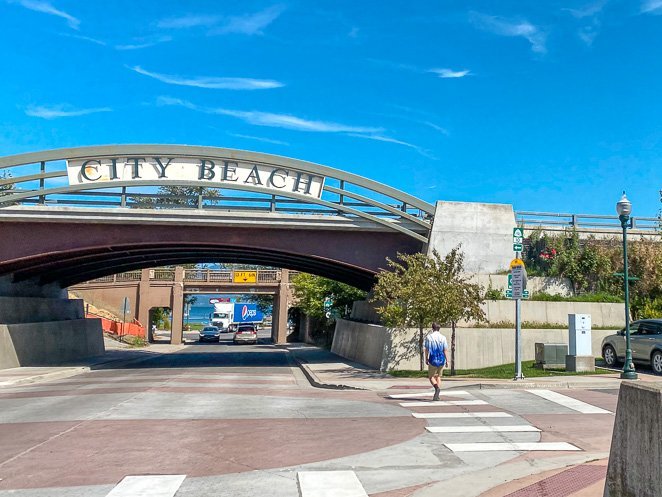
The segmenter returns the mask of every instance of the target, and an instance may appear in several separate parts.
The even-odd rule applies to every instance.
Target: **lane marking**
[[[398,394],[392,394],[388,396],[388,398],[397,399],[417,398],[424,397],[432,397],[434,394],[433,390],[429,392],[416,393]],[[459,396],[471,396],[472,394],[466,391],[456,390],[451,391],[447,391],[441,390],[440,393],[441,396],[452,396],[450,397]]]
[[[533,442],[531,443],[469,443],[443,444],[449,449],[454,452],[466,452],[521,451],[581,451],[581,449],[573,445],[566,442]]]
[[[420,407],[427,406],[425,407],[444,406],[459,406],[482,405],[488,405],[487,401],[479,400],[459,400],[457,401],[426,401],[410,402],[400,403],[399,405],[403,407]]]
[[[298,478],[300,494],[301,497],[369,497],[354,471],[307,471],[305,472],[298,472]]]
[[[512,415],[508,413],[504,412],[498,412],[487,412],[465,413],[412,413],[412,416],[416,418],[427,419],[452,418],[497,418],[512,417]]]
[[[544,390],[532,389],[526,391],[528,392],[568,408],[582,413],[593,414],[612,414],[612,412],[592,405],[556,392],[549,390]]]
[[[185,479],[187,475],[143,475],[139,476],[127,476],[116,486],[108,493],[106,497],[173,497]]]
[[[426,431],[433,433],[474,433],[497,432],[541,432],[541,430],[533,426],[529,425],[494,426],[488,425],[486,426],[483,425],[479,426],[436,426],[426,427]]]

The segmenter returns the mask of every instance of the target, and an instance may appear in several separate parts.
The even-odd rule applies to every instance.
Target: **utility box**
[[[566,366],[566,361],[565,359],[568,352],[568,346],[565,344],[557,344],[535,343],[535,367],[545,369],[562,369]]]
[[[575,372],[590,371],[595,371],[595,361],[592,352],[591,321],[591,314],[568,314],[569,332],[569,351],[565,361],[566,365],[566,370]]]

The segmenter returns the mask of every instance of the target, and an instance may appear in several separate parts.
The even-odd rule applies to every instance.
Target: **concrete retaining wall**
[[[613,434],[604,495],[608,497],[662,497],[662,479],[659,474],[662,467],[662,390],[662,382],[654,383],[645,383],[623,382],[620,390]]]
[[[332,351],[341,356],[380,370],[419,369],[418,330],[413,329],[396,330],[377,325],[343,320],[337,320]],[[456,328],[456,342],[455,365],[457,369],[467,369],[487,367],[514,362],[515,334],[514,329]],[[535,342],[568,344],[568,329],[523,329],[522,334],[522,344],[523,360],[533,360],[535,356]],[[592,348],[594,356],[599,356],[601,352],[600,347],[602,339],[615,331],[601,330],[592,330]],[[447,338],[450,344],[451,329],[440,330]]]
[[[96,319],[81,319],[56,322],[9,324],[0,324],[0,368],[7,368],[23,366],[40,366],[57,365],[90,357],[101,355],[105,353],[100,321]]]
[[[523,300],[521,304],[522,310],[522,321],[543,323],[566,324],[568,320],[568,314],[590,314],[592,318],[592,326],[599,327],[610,327],[619,328],[624,327],[624,304],[620,303],[559,302],[533,301]],[[515,304],[510,300],[488,300],[482,306],[488,323],[515,322],[514,310]],[[356,301],[353,306],[351,317],[355,320],[379,324],[379,318],[372,304],[366,301]],[[471,323],[460,323],[466,325]]]
[[[546,293],[552,295],[556,295],[569,296],[575,294],[571,282],[568,278],[552,277],[529,277],[527,280],[527,288],[531,294],[538,293]],[[508,278],[508,274],[477,274],[472,276],[472,281],[481,285],[485,289],[491,288],[503,291],[507,290]]]
[[[28,297],[6,297],[0,296],[0,323],[7,324],[31,322],[42,322],[84,318],[83,301],[54,298]]]

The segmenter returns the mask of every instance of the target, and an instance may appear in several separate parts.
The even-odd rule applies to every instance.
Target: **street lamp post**
[[[632,208],[630,201],[626,198],[625,191],[616,206],[623,232],[623,246],[624,268],[623,272],[624,278],[625,314],[625,325],[626,347],[625,361],[623,370],[620,376],[623,379],[628,379],[633,380],[639,378],[633,366],[630,336],[629,281],[628,267],[627,246],[627,229],[630,223],[630,215]]]

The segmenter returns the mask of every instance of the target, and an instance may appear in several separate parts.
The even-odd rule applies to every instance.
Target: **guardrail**
[[[185,269],[183,280],[186,283],[233,283],[234,279],[233,270],[197,269]],[[104,283],[111,283],[113,284],[131,282],[137,282],[141,280],[141,269],[103,277],[79,284],[80,285]],[[263,284],[280,283],[282,276],[281,270],[273,269],[261,270],[256,270],[256,276],[257,284]],[[170,282],[175,281],[175,269],[149,269],[149,281],[166,282]],[[293,276],[299,273],[298,271],[289,271],[290,282]]]
[[[611,233],[622,229],[618,216],[581,214],[553,213],[543,212],[515,211],[516,224],[525,228],[532,229],[541,227],[554,230],[554,229],[561,230],[575,228],[598,233],[606,232]],[[630,218],[630,229],[645,233],[656,234],[661,232],[660,218],[648,217],[636,217],[634,216]]]
[[[434,212],[434,205],[399,190],[358,175],[308,162],[264,154],[220,148],[162,145],[117,145],[64,149],[24,154],[0,158],[0,208],[16,205],[33,206],[64,206],[100,209],[114,208],[151,209],[202,209],[218,212],[238,212],[262,216],[266,213],[273,214],[312,215],[366,220],[385,228],[403,233],[425,243],[427,242]],[[134,157],[150,167],[156,159],[196,159],[221,163],[228,161],[273,168],[284,173],[290,171],[322,178],[322,187],[319,197],[303,194],[298,190],[292,192],[264,188],[263,182],[242,182],[226,181],[213,183],[197,175],[196,179],[143,179],[139,176],[111,181],[71,184],[68,178],[67,163],[72,160],[120,160],[116,167],[129,167],[128,157]],[[183,194],[174,194],[172,186],[180,186]]]

